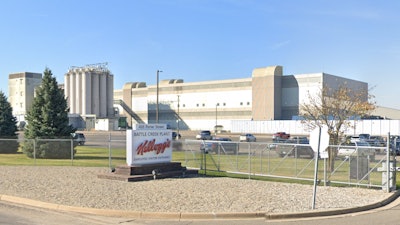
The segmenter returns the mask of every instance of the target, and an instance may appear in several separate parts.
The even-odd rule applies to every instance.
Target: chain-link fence
[[[308,144],[292,143],[216,141],[192,140],[185,140],[173,141],[173,161],[181,162],[183,166],[206,171],[219,171],[244,175],[250,179],[260,177],[269,177],[281,179],[294,179],[308,181],[314,181],[315,165],[315,153]],[[92,133],[94,134],[86,134],[86,143],[78,143],[72,139],[0,139],[0,148],[4,147],[4,142],[12,142],[19,143],[20,149],[16,154],[2,154],[1,165],[46,165],[69,166],[87,166],[108,167],[112,169],[119,165],[126,165],[126,143],[125,136],[119,135]],[[352,145],[328,146],[334,153],[334,158],[318,158],[319,167],[317,175],[319,183],[327,185],[342,185],[378,188],[391,191],[395,189],[396,185],[395,177],[397,168],[395,158],[390,147],[386,146],[378,147]],[[29,145],[30,151],[22,149]],[[50,156],[59,156],[60,154],[64,157],[47,157]]]
[[[262,176],[284,179],[293,179],[309,181],[313,181],[315,173],[315,156],[316,154],[308,144],[287,143],[230,142],[218,141],[186,140],[184,143],[184,166],[201,169],[207,171],[220,171],[233,173],[244,174],[251,178]],[[395,157],[391,155],[388,147],[357,146],[349,144],[350,145],[329,146],[335,157],[332,159],[318,157],[319,168],[318,171],[318,182],[327,185],[338,185],[359,186],[381,188],[384,190],[391,190],[395,189],[395,175],[397,168],[395,162]],[[390,171],[388,177],[386,171]]]
[[[82,166],[105,167],[115,168],[116,166],[126,164],[126,140],[119,135],[112,136],[111,134],[102,133],[100,134],[92,133],[94,134],[86,134],[86,141],[77,140],[72,138],[46,139],[25,139],[23,136],[18,139],[12,139],[4,138],[0,139],[0,164],[5,165],[25,165],[48,166]],[[12,143],[17,145],[17,149],[10,151],[6,151],[5,143]]]

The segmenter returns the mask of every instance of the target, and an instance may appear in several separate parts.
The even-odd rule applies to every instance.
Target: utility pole
[[[159,73],[162,72],[161,70],[157,70],[157,79],[156,83],[157,81],[156,96],[156,122],[158,125],[159,121]]]
[[[177,137],[179,140],[179,128],[180,116],[179,112],[180,104],[180,97],[178,94],[177,98],[178,97],[177,114],[178,115],[177,122]]]
[[[215,135],[217,135],[217,124],[218,126],[217,117],[217,109],[219,105],[219,103],[216,104],[215,113],[215,126],[214,131],[215,129]]]

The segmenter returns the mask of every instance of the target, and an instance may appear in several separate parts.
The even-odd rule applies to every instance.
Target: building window
[[[247,102],[247,105],[250,105],[250,102]]]
[[[205,104],[203,102],[202,106],[205,107]]]
[[[21,96],[23,96],[23,92],[21,90],[20,95]]]
[[[223,103],[223,106],[226,106],[226,103]]]
[[[199,104],[196,104],[197,107],[199,107]]]
[[[182,107],[185,107],[185,104],[183,104]]]
[[[243,106],[243,102],[240,102],[240,106]]]
[[[216,106],[219,106],[221,104],[217,103]]]

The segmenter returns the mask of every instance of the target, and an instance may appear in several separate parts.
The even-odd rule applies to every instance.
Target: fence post
[[[393,158],[394,156],[393,165],[394,170],[393,173],[393,187],[395,191],[396,189],[396,184],[397,180],[396,182],[397,164],[396,160],[397,152],[397,135],[394,139],[393,148]]]
[[[327,162],[326,164],[327,159],[325,157],[324,160],[324,186],[327,186]]]
[[[112,168],[112,161],[111,146],[111,131],[109,134],[108,144],[109,152],[109,168],[112,172],[113,169]]]
[[[263,163],[262,158],[263,160],[262,156],[263,158],[263,150],[261,150],[260,153],[260,174],[263,174]]]
[[[36,167],[36,138],[34,139],[33,140],[34,144],[33,142],[34,150],[34,164]]]
[[[74,148],[73,144],[73,140],[72,137],[70,141],[71,145],[70,144],[71,148],[71,166],[73,166],[73,160],[74,156],[73,152]]]
[[[388,132],[387,141],[387,149],[386,153],[387,151],[386,158],[387,158],[386,161],[387,162],[386,165],[387,168],[386,169],[387,173],[386,180],[387,178],[386,183],[386,189],[389,194],[390,190],[390,173],[391,175],[390,166],[390,132]]]
[[[218,149],[217,147],[218,152],[217,156],[218,154],[217,166],[216,164],[217,168],[217,171],[220,172],[220,165],[221,151],[221,147],[222,149],[221,143],[218,143]]]
[[[248,157],[249,161],[248,159],[249,164],[249,168],[247,169],[249,169],[248,174],[248,176],[249,174],[248,179],[251,179],[251,153],[249,149],[248,152]]]

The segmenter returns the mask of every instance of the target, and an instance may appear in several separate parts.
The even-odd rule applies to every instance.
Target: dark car
[[[181,134],[176,133],[178,132],[173,131],[172,134],[172,138],[173,140],[180,139],[181,139]]]
[[[80,145],[84,145],[86,141],[86,139],[83,133],[72,133],[71,136],[74,141],[75,142],[79,144]]]
[[[313,149],[309,146],[309,143],[308,139],[288,139],[286,141],[276,145],[276,153],[281,157],[289,156],[293,156],[298,158],[306,156],[308,158],[312,158],[314,157],[314,153]]]
[[[400,155],[400,141],[395,141],[397,142],[390,142],[390,154],[393,154],[394,151],[397,157],[398,156]],[[386,153],[387,151],[385,148],[384,152]]]
[[[200,132],[197,136],[196,134],[196,139],[199,140],[211,140],[212,138],[211,132],[208,130],[202,130],[204,131],[200,131]]]
[[[233,142],[230,138],[215,138],[212,140],[203,142],[200,147],[201,150],[207,153],[211,153],[230,154],[236,154],[239,150],[239,145],[237,142]]]

